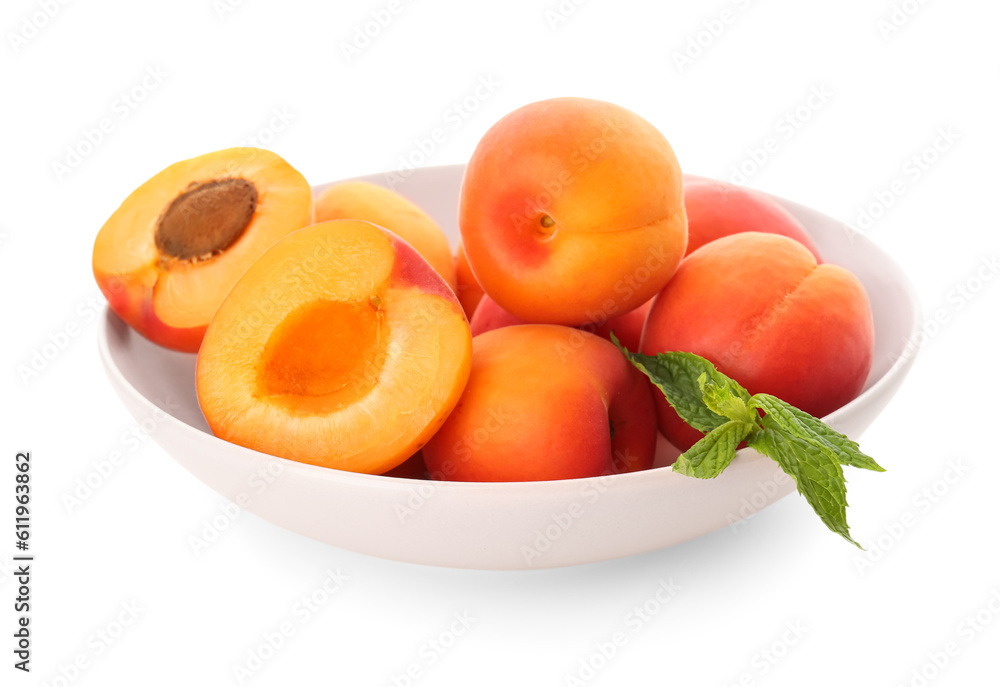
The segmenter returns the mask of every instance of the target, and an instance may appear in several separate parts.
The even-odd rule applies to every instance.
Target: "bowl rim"
[[[190,424],[161,408],[137,389],[120,369],[111,351],[110,342],[113,327],[124,327],[130,336],[139,336],[105,304],[105,316],[98,330],[98,350],[105,371],[113,383],[126,390],[141,403],[148,413],[162,413],[185,433],[199,441],[209,440],[209,446],[245,454],[247,458],[281,461],[282,469],[300,473],[310,478],[408,492],[420,485],[433,484],[435,491],[444,490],[451,492],[488,491],[498,494],[509,492],[521,496],[561,489],[577,492],[589,485],[600,485],[611,489],[610,482],[624,485],[633,482],[648,482],[652,473],[665,480],[674,475],[680,485],[689,480],[666,465],[633,472],[598,476],[547,480],[498,482],[472,482],[424,479],[353,472],[304,463],[269,454],[226,441]],[[860,241],[895,268],[894,280],[901,287],[907,299],[912,323],[905,345],[913,348],[908,355],[899,354],[882,376],[875,380],[854,399],[820,419],[829,424],[867,401],[867,397],[879,394],[883,388],[895,384],[912,366],[923,343],[918,335],[923,325],[923,317],[917,292],[910,278],[894,259],[868,236],[840,220],[809,206],[757,189],[752,189],[777,201],[786,207],[791,206],[820,215],[840,226],[855,241]],[[326,182],[311,186],[314,195],[337,183],[348,181],[370,181],[374,183],[387,173],[382,172]],[[466,164],[450,164],[416,168],[415,173],[455,173],[463,171]],[[737,451],[737,460],[758,457],[768,460],[750,448]],[[691,178],[712,179],[698,175],[685,175]]]

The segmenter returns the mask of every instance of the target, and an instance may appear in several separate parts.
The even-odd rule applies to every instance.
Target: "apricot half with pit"
[[[419,450],[442,424],[463,392],[471,366],[472,345],[468,323],[453,291],[437,272],[408,244],[390,232],[366,221],[338,220],[308,226],[278,242],[248,269],[227,297],[208,328],[197,362],[197,392],[201,409],[215,436],[272,455],[330,468],[376,474],[391,470]]]
[[[254,260],[278,240],[312,222],[312,192],[304,177],[275,153],[255,148],[231,148],[172,164],[135,190],[110,217],[96,237],[92,271],[111,308],[140,334],[165,347],[186,352],[197,351],[209,322],[234,284]]]

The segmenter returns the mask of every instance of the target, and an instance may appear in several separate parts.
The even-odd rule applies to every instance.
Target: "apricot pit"
[[[227,249],[244,233],[256,209],[258,194],[254,183],[242,178],[224,178],[202,183],[193,182],[192,187],[173,200],[158,221],[154,239],[157,248],[164,256],[181,260],[206,259]]]

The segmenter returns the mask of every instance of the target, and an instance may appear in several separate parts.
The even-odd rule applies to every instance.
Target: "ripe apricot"
[[[100,230],[94,244],[93,271],[99,287],[116,313],[142,335],[159,344],[180,351],[197,352],[208,323],[227,294],[249,265],[277,240],[312,222],[312,192],[306,180],[282,158],[266,150],[251,148],[231,148],[179,162],[164,169],[131,193]]]
[[[638,350],[641,334],[652,299],[632,311],[615,317],[606,318],[602,321],[577,326],[576,328],[590,332],[610,341],[612,331],[622,344],[630,350]],[[484,294],[469,323],[473,337],[486,332],[503,327],[528,323],[504,310],[488,296]]]
[[[270,454],[325,467],[377,474],[397,466],[420,449],[452,410],[464,387],[471,365],[471,337],[465,316],[451,288],[415,250],[393,233],[367,222],[340,219],[307,227],[278,242],[252,265],[234,287],[208,328],[197,362],[197,393],[203,414],[217,437]]]
[[[688,219],[688,241],[687,254],[716,239],[737,233],[752,231],[785,235],[798,241],[808,248],[818,262],[820,258],[818,251],[802,225],[795,217],[777,202],[756,191],[720,181],[702,178],[685,180],[684,201]]]
[[[684,350],[707,358],[723,373],[737,380],[751,393],[770,393],[817,417],[823,417],[860,394],[871,367],[874,336],[872,312],[862,283],[846,269],[828,264],[819,265],[803,244],[779,234],[745,232],[714,240],[686,257],[669,283],[653,301],[642,336],[641,351],[647,354]],[[655,394],[661,432],[677,447],[685,451],[703,435],[682,422],[660,393]]]
[[[631,111],[610,103],[578,98],[562,98],[529,104],[505,116],[484,135],[474,152],[464,176],[460,198],[459,224],[465,251],[474,274],[483,288],[503,309],[526,321],[577,325],[595,321],[603,313],[633,310],[657,293],[671,277],[684,253],[687,235],[681,172],[670,144],[654,126]]]
[[[651,468],[656,442],[656,420],[653,401],[646,379],[611,343],[591,334],[563,326],[531,324],[500,328],[473,338],[472,374],[457,407],[422,451],[432,478],[465,481],[535,481],[594,476]]]
[[[339,219],[352,219],[368,221],[390,230],[412,246],[442,277],[453,290],[456,286],[455,265],[446,235],[436,222],[418,206],[397,192],[371,183],[354,181],[334,184],[317,195],[315,202],[315,221],[320,222]]]
[[[468,318],[471,319],[484,293],[471,269],[462,244],[460,242],[455,257],[456,280],[457,284],[456,293]]]

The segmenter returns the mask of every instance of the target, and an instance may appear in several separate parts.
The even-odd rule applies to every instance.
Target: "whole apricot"
[[[742,384],[750,393],[770,393],[817,417],[823,417],[856,397],[862,390],[872,364],[874,333],[871,309],[864,287],[854,274],[839,266],[817,263],[815,257],[800,242],[778,234],[743,232],[712,241],[686,257],[669,283],[653,301],[642,336],[640,351],[650,355],[671,351],[692,352],[709,360],[722,372]],[[660,431],[677,447],[684,451],[703,436],[681,420],[660,393],[656,394]]]
[[[481,138],[466,169],[460,196],[459,224],[466,256],[480,285],[503,309],[528,322],[576,325],[591,323],[608,313],[623,313],[639,307],[661,289],[674,272],[685,251],[687,233],[680,168],[669,142],[652,124],[627,109],[601,101],[578,98],[561,98],[533,103],[506,115]]]
[[[651,468],[656,445],[656,418],[648,381],[611,343],[592,334],[562,326],[530,324],[499,328],[474,338],[470,378],[456,408],[422,451],[432,479],[468,481],[533,481],[595,476]]]

